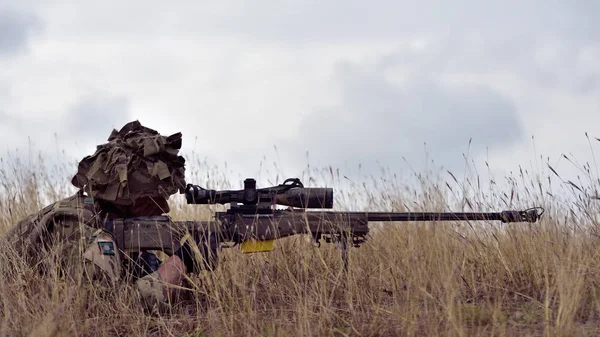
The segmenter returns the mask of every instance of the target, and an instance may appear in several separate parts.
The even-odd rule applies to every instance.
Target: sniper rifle
[[[211,269],[216,266],[219,249],[239,245],[244,253],[267,251],[273,250],[274,240],[294,235],[310,234],[319,246],[321,241],[340,244],[345,269],[348,269],[348,246],[358,247],[367,240],[370,222],[419,221],[471,221],[536,222],[544,212],[538,207],[520,211],[511,210],[498,212],[357,212],[323,211],[333,208],[333,188],[305,187],[298,178],[287,179],[280,185],[258,189],[254,179],[249,178],[244,181],[244,188],[240,190],[209,190],[196,185],[188,184],[184,193],[188,204],[230,204],[229,210],[215,212],[213,221],[174,221],[168,216],[134,217],[108,220],[104,226],[113,233],[119,249],[129,252],[159,250],[171,255],[179,249],[188,238],[193,238],[205,261],[205,266]],[[279,206],[288,206],[287,210],[276,207]]]

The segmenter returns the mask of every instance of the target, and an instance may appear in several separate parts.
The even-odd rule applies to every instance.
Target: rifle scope
[[[286,179],[283,184],[276,186],[259,189],[256,189],[256,181],[250,177],[244,181],[244,189],[240,190],[221,190],[221,191],[205,189],[197,185],[188,184],[185,191],[186,199],[188,204],[215,204],[238,203],[249,206],[266,206],[275,204],[292,207],[303,208],[333,208],[333,188],[305,188],[298,178],[294,178]]]

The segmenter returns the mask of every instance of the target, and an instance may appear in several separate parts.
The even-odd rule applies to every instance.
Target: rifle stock
[[[141,217],[114,219],[106,222],[104,227],[111,231],[119,247],[127,251],[150,250],[161,250],[170,255],[181,246],[181,241],[186,234],[202,239],[214,232],[221,244],[237,244],[250,240],[269,241],[300,234],[310,234],[317,239],[323,236],[340,235],[345,234],[354,239],[357,243],[367,235],[369,230],[367,213],[358,212],[309,212],[301,210],[280,210],[271,215],[261,214],[257,215],[217,213],[217,221],[174,221],[168,216]]]

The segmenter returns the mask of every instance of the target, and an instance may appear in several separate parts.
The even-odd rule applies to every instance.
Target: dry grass
[[[3,242],[0,257],[0,335],[17,336],[370,336],[478,336],[567,336],[600,334],[600,247],[596,233],[600,202],[589,201],[588,197],[595,194],[600,184],[594,170],[582,164],[582,182],[564,182],[550,169],[534,173],[522,170],[513,177],[505,177],[501,186],[473,171],[464,179],[455,179],[451,173],[430,171],[410,177],[413,184],[409,187],[402,179],[384,171],[380,177],[366,177],[360,182],[350,183],[335,170],[307,170],[302,180],[325,183],[336,188],[338,208],[367,208],[377,210],[496,210],[542,206],[546,209],[546,217],[538,224],[462,223],[396,223],[376,225],[371,240],[360,248],[351,250],[349,274],[343,271],[339,253],[332,244],[316,248],[301,236],[278,241],[277,250],[267,254],[242,255],[238,250],[225,250],[216,272],[191,276],[190,288],[181,302],[166,315],[146,314],[136,303],[128,283],[110,290],[83,282],[70,283],[60,280],[55,272],[42,277],[20,263],[18,258]],[[28,165],[12,157],[2,161],[0,208],[0,235],[25,215],[73,191],[56,189],[50,182],[68,181],[74,166],[46,167],[41,156]],[[222,188],[229,186],[220,169],[199,161],[188,160],[189,180],[207,186]],[[208,218],[210,208],[186,205],[173,201],[173,216],[179,219]]]

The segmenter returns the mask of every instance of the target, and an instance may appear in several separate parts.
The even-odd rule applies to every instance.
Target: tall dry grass
[[[66,282],[58,278],[58,270],[41,277],[19,262],[19,258],[3,241],[0,253],[0,335],[7,336],[397,336],[591,336],[600,334],[600,251],[597,216],[600,212],[600,202],[590,201],[600,185],[594,166],[574,163],[582,172],[580,181],[562,181],[560,173],[546,165],[540,173],[522,169],[498,182],[494,177],[476,172],[471,166],[464,177],[433,169],[404,179],[384,170],[381,175],[364,177],[352,182],[335,169],[309,169],[303,173],[302,181],[331,186],[336,189],[336,204],[339,209],[466,211],[473,210],[488,211],[542,206],[547,210],[544,219],[537,224],[481,222],[411,223],[375,224],[370,242],[351,250],[349,272],[344,272],[339,253],[332,244],[316,248],[302,236],[278,241],[272,253],[243,255],[236,249],[223,250],[218,270],[190,276],[185,295],[167,314],[148,314],[138,305],[128,283],[109,289],[82,281]],[[4,158],[0,166],[0,235],[20,218],[74,191],[67,184],[76,164],[48,167],[41,156],[26,163],[14,157]],[[227,188],[238,184],[230,182],[219,168],[193,158],[188,160],[188,180],[211,188]],[[178,219],[207,219],[214,208],[184,205],[180,199],[172,201],[172,216]],[[63,180],[65,185],[49,183]]]

